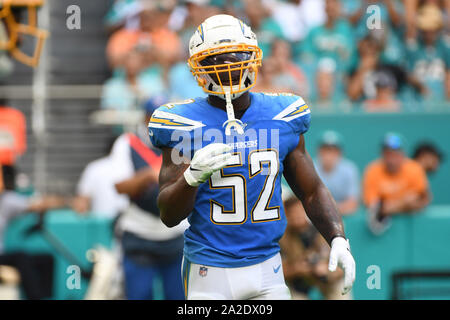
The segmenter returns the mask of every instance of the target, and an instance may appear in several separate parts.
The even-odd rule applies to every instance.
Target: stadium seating
[[[103,155],[105,151],[105,146],[113,134],[111,128],[94,125],[89,122],[89,117],[91,113],[99,108],[99,100],[80,96],[76,98],[60,98],[50,99],[46,107],[45,113],[47,124],[46,141],[39,141],[32,129],[32,100],[25,98],[11,98],[8,103],[25,113],[27,121],[28,151],[20,160],[18,164],[22,171],[31,177],[37,189],[42,188],[55,192],[72,193],[81,171],[88,162]],[[66,29],[67,7],[73,3],[67,0],[53,1],[49,9],[50,20],[49,29],[51,36],[48,41],[45,48],[51,62],[44,71],[48,79],[48,85],[101,85],[108,76],[108,69],[104,53],[107,37],[103,24],[103,18],[108,8],[109,1],[103,0],[94,2],[86,0],[77,1],[77,5],[83,8],[82,15],[82,30],[70,30]],[[32,69],[15,61],[14,75],[5,79],[2,84],[9,85],[30,85],[33,81],[33,74]],[[37,151],[45,157],[46,168],[40,171],[44,179],[37,179],[35,175]]]

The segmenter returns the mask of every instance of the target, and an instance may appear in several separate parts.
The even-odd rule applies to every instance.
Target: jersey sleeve
[[[166,147],[179,149],[180,151],[191,148],[190,144],[194,137],[195,129],[200,128],[204,126],[202,122],[190,119],[187,117],[170,111],[166,108],[160,107],[153,113],[148,125],[150,139],[153,145],[159,148]]]
[[[294,95],[285,96],[282,102],[284,108],[273,119],[287,122],[297,136],[304,133],[308,131],[310,124],[311,118],[310,114],[310,110],[308,106],[305,101],[301,97]]]

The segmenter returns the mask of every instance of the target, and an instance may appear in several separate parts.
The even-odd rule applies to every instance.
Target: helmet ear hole
[[[250,77],[247,77],[245,80],[244,84],[245,88],[247,88],[251,85],[253,80],[250,79]]]

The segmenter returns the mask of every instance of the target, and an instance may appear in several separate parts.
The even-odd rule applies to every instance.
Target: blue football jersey
[[[232,160],[228,166],[214,173],[209,180],[199,186],[194,207],[188,218],[190,226],[185,233],[184,257],[193,263],[221,267],[240,267],[254,264],[264,261],[279,252],[278,242],[287,226],[281,196],[281,182],[284,158],[298,145],[300,135],[308,130],[310,123],[310,110],[301,97],[289,94],[250,93],[251,104],[240,119],[244,124],[244,135],[234,134],[227,136],[222,125],[228,118],[226,112],[209,104],[206,98],[191,99],[180,103],[161,106],[153,114],[149,124],[149,132],[152,143],[156,146],[174,148],[172,161],[181,163],[187,159],[191,159],[195,151],[211,143],[225,143],[233,147]]]

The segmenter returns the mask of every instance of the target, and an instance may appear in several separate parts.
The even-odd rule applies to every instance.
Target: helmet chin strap
[[[235,118],[233,104],[232,106],[231,94],[229,90],[225,91],[226,108],[227,116],[228,116],[228,120],[223,123],[223,127],[225,127],[225,134],[227,135],[231,135],[231,129],[234,128],[238,134],[244,134],[244,126],[241,120]]]

